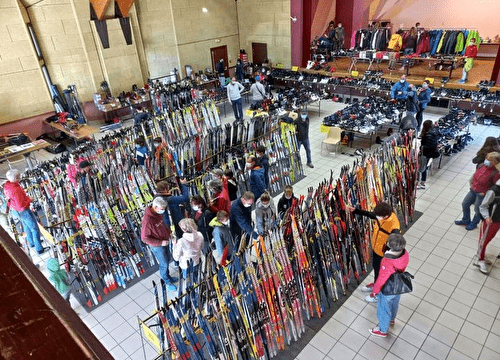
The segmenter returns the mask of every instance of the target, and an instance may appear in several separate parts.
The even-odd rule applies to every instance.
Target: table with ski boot
[[[93,127],[88,125],[66,123],[67,125],[62,124],[57,122],[49,122],[44,119],[44,123],[50,126],[53,130],[57,130],[62,132],[71,137],[77,146],[78,142],[88,137],[91,137],[95,134],[99,132],[99,129]]]

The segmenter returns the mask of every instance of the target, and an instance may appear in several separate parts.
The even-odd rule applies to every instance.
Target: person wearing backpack
[[[213,257],[217,264],[221,266],[225,266],[228,260],[231,260],[233,252],[233,239],[229,225],[230,221],[229,215],[226,211],[222,210],[218,212],[216,217],[214,217],[210,223],[210,226],[213,227],[212,236],[213,238],[211,243],[212,253]]]
[[[395,233],[399,233],[400,225],[397,215],[393,210],[390,204],[385,202],[381,202],[374,208],[373,212],[366,211],[347,205],[346,210],[354,214],[368,217],[376,221],[374,225],[371,244],[372,250],[372,261],[374,276],[374,282],[368,284],[361,289],[364,292],[372,292],[374,285],[377,281],[380,269],[380,265],[382,260],[389,235]],[[368,302],[377,302],[377,297],[368,295],[365,299]]]
[[[478,266],[480,271],[485,274],[489,273],[488,267],[492,263],[485,259],[486,248],[490,241],[493,239],[500,229],[500,180],[498,180],[486,193],[482,202],[479,208],[480,213],[484,220],[481,225],[479,238],[478,251],[478,258],[474,265]]]

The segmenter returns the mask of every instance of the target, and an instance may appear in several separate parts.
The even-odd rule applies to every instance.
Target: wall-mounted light
[[[297,18],[295,17],[290,16],[290,18],[292,22],[296,22],[297,20]]]
[[[204,7],[202,8],[202,12],[207,13],[208,11],[208,9]]]

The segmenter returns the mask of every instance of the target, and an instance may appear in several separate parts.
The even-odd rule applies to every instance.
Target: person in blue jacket
[[[136,158],[138,165],[142,165],[141,166],[145,165],[146,160],[150,155],[148,148],[146,147],[144,137],[141,136],[135,140],[136,152]]]
[[[250,182],[249,186],[250,190],[254,195],[255,199],[258,199],[265,192],[266,188],[265,173],[265,168],[261,167],[256,157],[252,155],[247,158],[246,166],[246,170],[250,172],[250,177],[249,175]]]
[[[419,109],[416,115],[417,125],[418,123],[418,128],[419,132],[423,122],[423,113],[426,108],[427,108],[428,104],[431,100],[431,90],[429,87],[430,83],[429,80],[425,80],[422,85],[422,87],[419,92],[418,95]]]
[[[402,75],[399,81],[394,84],[391,89],[391,99],[400,100],[406,100],[408,96],[409,83],[406,80],[406,75]]]
[[[240,240],[243,233],[246,233],[250,238],[255,239],[259,236],[254,230],[254,227],[252,223],[251,208],[255,200],[255,196],[251,191],[247,191],[238,199],[234,202],[231,208],[230,219],[230,228],[235,244],[234,248],[238,250]]]
[[[161,181],[157,183],[157,196],[161,196],[168,202],[168,206],[171,218],[175,228],[175,232],[177,237],[181,239],[183,232],[179,226],[179,221],[185,218],[184,213],[185,207],[186,209],[186,204],[190,202],[188,187],[186,186],[187,182],[185,179],[180,179],[181,195],[173,196],[171,193],[170,184],[166,181]],[[167,226],[171,226],[169,215],[167,211],[165,211],[164,216],[164,221]]]

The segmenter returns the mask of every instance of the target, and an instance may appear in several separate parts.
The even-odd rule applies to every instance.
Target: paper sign
[[[427,79],[430,83],[431,84],[435,83],[434,82],[434,78],[425,78],[426,81]]]
[[[329,131],[329,126],[323,125],[325,124],[321,124],[320,127],[320,132],[323,133],[328,133]]]
[[[351,74],[353,77],[357,77],[359,74],[359,72],[357,71],[352,71]]]
[[[149,340],[158,350],[160,354],[162,352],[160,342],[158,336],[144,323],[142,323],[142,327],[145,335],[148,340]]]
[[[275,67],[280,69],[284,68],[284,65],[281,63],[277,63],[275,66]]]
[[[298,66],[292,66],[291,70],[295,72],[298,71]]]

